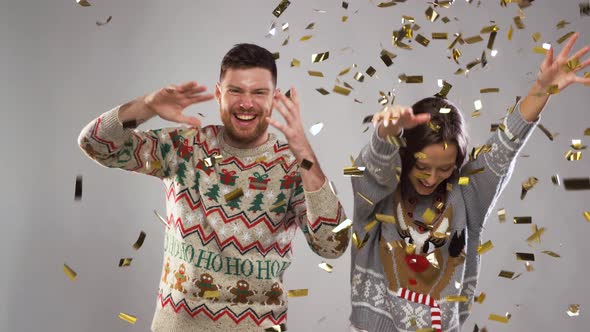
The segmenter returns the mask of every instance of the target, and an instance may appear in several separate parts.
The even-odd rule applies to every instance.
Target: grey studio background
[[[452,21],[431,23],[425,17],[428,1],[411,1],[388,8],[377,8],[377,1],[351,0],[346,10],[340,1],[294,1],[279,19],[275,36],[265,37],[274,18],[271,12],[280,1],[114,0],[91,1],[92,7],[81,7],[73,0],[2,0],[0,7],[0,96],[2,103],[2,213],[0,331],[148,331],[156,303],[156,292],[162,266],[163,230],[152,211],[165,212],[163,185],[155,178],[104,168],[89,160],[77,146],[77,136],[85,124],[116,105],[169,84],[195,80],[214,89],[222,56],[236,42],[254,42],[280,54],[278,86],[285,91],[292,84],[299,89],[305,128],[322,121],[326,127],[316,136],[308,135],[326,173],[333,180],[349,217],[353,213],[353,191],[342,170],[370,138],[360,119],[379,110],[379,92],[395,89],[398,103],[408,104],[439,91],[438,78],[454,85],[448,97],[460,105],[467,119],[472,146],[484,144],[492,123],[497,123],[518,95],[526,94],[543,56],[532,52],[532,47],[548,41],[560,49],[555,40],[570,30],[582,32],[575,49],[590,43],[590,16],[580,16],[577,0],[557,1],[539,0],[524,10],[525,30],[515,30],[512,42],[507,39],[507,32],[519,10],[515,3],[502,8],[499,1],[456,1],[450,9],[436,8]],[[552,98],[540,121],[553,133],[559,133],[552,142],[537,128],[519,159],[511,181],[488,220],[483,240],[492,240],[495,248],[483,255],[483,264],[478,291],[488,294],[484,304],[476,304],[464,330],[472,331],[475,323],[491,331],[584,331],[589,323],[588,248],[589,224],[582,215],[590,209],[589,191],[570,192],[551,183],[551,176],[589,177],[589,151],[584,149],[581,161],[567,161],[563,156],[574,138],[590,145],[584,129],[590,127],[589,87],[576,86]],[[285,277],[286,289],[309,288],[309,296],[289,300],[288,327],[290,331],[347,331],[349,313],[349,251],[340,259],[327,261],[335,267],[331,275],[317,267],[323,259],[312,253],[299,232],[294,243],[294,260]],[[494,47],[499,53],[493,58],[487,50],[488,66],[475,66],[467,76],[452,74],[482,54],[488,35],[478,44],[461,45],[460,67],[447,57],[453,33],[460,32],[466,37],[477,35],[493,19],[500,28]],[[450,40],[432,40],[427,48],[412,40],[412,51],[392,47],[392,31],[401,28],[401,15],[414,16],[422,34],[430,38],[431,32],[448,32]],[[323,96],[314,89],[332,90],[339,72],[355,63],[359,66],[339,78],[355,87],[349,97],[333,93]],[[547,228],[539,244],[527,245],[526,238],[533,234],[530,225],[513,225],[513,216],[532,216],[534,225]],[[217,103],[211,102],[189,108],[188,114],[204,113],[204,124],[219,123]],[[515,260],[515,252],[535,252],[534,272],[526,272],[523,262]],[[520,201],[521,183],[533,175],[540,182]],[[425,76],[422,84],[399,84],[397,77],[402,74]],[[391,67],[386,67],[379,57],[382,47],[398,55]],[[377,74],[358,83],[352,75],[373,65]],[[75,176],[83,175],[83,200],[74,202]],[[508,324],[488,321],[489,314],[513,314]],[[131,248],[142,229],[148,235],[139,252]],[[329,60],[311,64],[311,54],[330,51]],[[74,283],[62,273],[65,262],[79,274]],[[139,317],[134,326],[116,317],[121,311]],[[514,280],[497,277],[501,269],[523,274]],[[157,119],[142,126],[150,129],[174,125]],[[579,317],[566,315],[569,304],[581,304]],[[134,257],[130,268],[118,268],[118,260],[124,257]],[[477,99],[484,105],[480,117],[470,117]],[[497,209],[506,208],[507,222],[498,223]],[[500,93],[480,94],[480,88],[500,87]],[[561,30],[555,27],[562,18],[572,23]],[[307,70],[323,71],[323,78],[309,76]],[[542,250],[556,251],[562,258],[546,256]],[[112,14],[112,21],[104,26],[95,25]],[[530,36],[536,31],[543,35],[538,43]],[[302,43],[299,38],[310,33],[314,37]],[[293,58],[301,61],[300,67],[290,67]],[[289,31],[281,31],[282,23],[289,23]],[[314,30],[304,30],[313,21]],[[288,45],[280,46],[289,35]]]

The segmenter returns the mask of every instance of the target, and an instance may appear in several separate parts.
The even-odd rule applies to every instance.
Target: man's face
[[[268,123],[265,118],[271,115],[275,89],[270,71],[262,68],[233,69],[229,68],[225,73],[224,77],[216,86],[215,96],[220,106],[221,119],[230,144],[240,148],[251,148],[263,144],[267,139]]]

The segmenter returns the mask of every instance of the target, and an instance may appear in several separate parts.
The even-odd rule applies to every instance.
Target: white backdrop
[[[299,89],[305,127],[321,121],[326,125],[318,136],[308,135],[324,170],[335,183],[348,215],[352,216],[352,192],[349,180],[342,176],[342,169],[369,139],[360,119],[379,110],[378,91],[396,90],[398,102],[408,104],[438,91],[437,79],[446,79],[454,86],[448,97],[462,107],[469,122],[471,146],[484,144],[491,123],[498,120],[517,95],[526,94],[542,57],[531,50],[542,41],[553,43],[567,31],[581,31],[577,47],[590,43],[590,16],[580,17],[577,1],[536,1],[524,11],[525,30],[515,30],[512,42],[506,36],[519,8],[513,3],[504,8],[496,1],[457,1],[450,9],[436,9],[451,22],[429,22],[424,16],[428,1],[411,1],[388,8],[377,8],[377,1],[353,0],[346,11],[340,1],[294,1],[279,19],[275,37],[265,38],[274,16],[270,14],[279,1],[91,0],[92,7],[81,7],[73,0],[0,0],[0,97],[2,101],[2,158],[3,187],[0,208],[3,214],[0,284],[4,300],[0,308],[0,331],[148,331],[153,314],[162,259],[163,231],[152,210],[164,211],[163,187],[156,179],[101,167],[86,158],[77,145],[76,138],[85,124],[114,106],[168,84],[195,80],[214,89],[222,56],[237,42],[254,42],[280,54],[278,86],[285,90],[292,84]],[[563,158],[573,138],[590,142],[583,129],[590,127],[589,87],[576,86],[552,98],[540,122],[559,135],[552,142],[538,129],[525,148],[510,183],[488,221],[483,239],[493,241],[495,248],[484,255],[479,290],[488,294],[484,304],[476,304],[465,330],[472,331],[475,323],[492,331],[586,331],[590,293],[587,278],[588,237],[590,225],[581,214],[590,209],[589,191],[569,192],[551,183],[551,176],[588,177],[589,155],[574,163]],[[330,275],[316,266],[322,260],[313,254],[299,233],[294,243],[295,259],[285,278],[287,289],[309,288],[309,296],[289,300],[289,331],[346,331],[349,313],[349,253],[331,262],[335,271]],[[501,27],[494,45],[499,54],[493,58],[487,50],[488,66],[476,66],[467,76],[453,74],[459,66],[447,58],[449,41],[432,40],[428,48],[412,41],[413,51],[397,49],[391,45],[392,31],[401,28],[401,15],[414,16],[422,34],[430,38],[431,32],[463,33],[464,38],[476,35],[493,20]],[[532,216],[534,224],[547,229],[540,244],[529,246],[525,240],[532,232],[529,225],[512,225],[512,216]],[[339,71],[354,64],[359,66],[340,78],[355,87],[348,97],[332,93],[323,97],[315,88],[331,91]],[[481,43],[459,46],[461,67],[480,56],[487,43],[488,34]],[[203,112],[206,124],[220,122],[216,103],[212,102],[191,108],[189,113]],[[534,272],[526,272],[523,263],[515,260],[515,252],[535,252]],[[521,184],[531,175],[541,180],[523,201],[519,200]],[[399,84],[397,78],[399,74],[424,75],[424,84]],[[393,65],[387,68],[379,58],[382,46],[397,55]],[[83,200],[74,202],[75,175],[83,175]],[[378,74],[359,83],[352,78],[357,71],[363,72],[372,65]],[[509,324],[487,321],[488,315],[512,313]],[[78,273],[78,279],[72,283],[61,270],[65,261]],[[130,247],[142,229],[148,235],[138,253]],[[138,323],[132,326],[116,317],[120,311],[138,316]],[[311,54],[330,50],[330,59],[312,65]],[[514,281],[497,277],[501,269],[524,274]],[[570,304],[582,304],[580,317],[570,317],[565,313]],[[482,116],[474,118],[470,116],[477,98],[483,102]],[[118,268],[118,259],[126,256],[135,258],[128,269]],[[508,222],[500,224],[496,216],[497,208],[506,208]],[[480,88],[500,87],[500,94],[480,94]],[[170,126],[162,120],[153,120],[143,128]],[[310,77],[307,70],[323,71],[324,78]],[[555,250],[562,258],[545,256],[541,250]],[[572,23],[561,30],[555,27],[562,18]],[[94,24],[112,15],[112,21],[103,27]],[[543,40],[535,43],[530,35],[540,31]],[[301,60],[301,67],[289,67],[293,58]],[[300,36],[313,34],[309,41],[299,42]],[[282,23],[289,23],[288,32],[280,29]],[[280,46],[288,35],[291,41],[285,46]],[[304,30],[313,21],[314,30]]]

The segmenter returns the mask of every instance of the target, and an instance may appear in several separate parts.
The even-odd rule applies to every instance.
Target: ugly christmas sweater
[[[151,328],[153,332],[167,331],[261,331],[271,326],[286,323],[287,293],[283,283],[283,274],[290,264],[292,255],[291,244],[297,228],[301,228],[308,243],[314,252],[326,258],[336,258],[346,250],[349,237],[347,232],[333,233],[332,229],[346,218],[339,201],[328,185],[328,180],[318,191],[308,192],[303,189],[297,162],[286,144],[281,142],[271,133],[266,144],[250,149],[240,149],[229,146],[224,140],[223,126],[209,126],[201,129],[189,128],[174,128],[143,131],[124,128],[118,119],[118,106],[89,123],[79,135],[79,145],[89,157],[102,165],[155,176],[164,182],[167,213],[163,268],[160,279],[156,309]]]
[[[379,137],[376,130],[354,164],[367,167],[363,176],[352,178],[353,189],[355,194],[353,228],[361,245],[352,248],[351,278],[352,325],[358,329],[373,332],[408,332],[423,328],[432,328],[436,331],[460,331],[461,326],[469,314],[477,283],[480,263],[477,251],[483,224],[510,177],[518,153],[527,140],[536,122],[528,122],[522,119],[519,104],[505,119],[503,125],[487,141],[489,152],[482,151],[479,156],[462,167],[460,172],[447,180],[453,186],[447,190],[446,185],[428,196],[418,195],[410,185],[402,191],[395,171],[402,165],[398,147]],[[469,177],[469,184],[458,185],[459,176]],[[376,219],[381,220],[367,232],[365,226]],[[465,296],[463,300],[448,296]],[[394,216],[394,220],[379,215]]]

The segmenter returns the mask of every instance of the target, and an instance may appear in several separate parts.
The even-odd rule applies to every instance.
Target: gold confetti
[[[510,42],[512,39],[513,34],[513,30],[514,30],[512,25],[511,25],[507,35],[507,38]]]
[[[455,296],[449,295],[445,297],[445,298],[447,302],[467,302],[468,300],[469,299],[465,296]]]
[[[335,85],[333,89],[333,92],[346,96],[348,96],[350,94],[351,90],[337,85]]]
[[[440,269],[440,266],[438,261],[434,252],[432,252],[426,256],[426,258],[433,267],[437,269]]]
[[[423,83],[423,77],[422,75],[418,75],[408,76],[404,74],[403,74],[399,76],[399,78],[400,82],[404,82],[409,84],[414,83]]]
[[[449,192],[451,192],[453,188],[453,185],[451,183],[447,183],[446,187],[446,191]]]
[[[278,60],[280,57],[280,52],[274,52],[276,53],[272,53],[272,56],[274,60]]]
[[[547,52],[548,51],[544,48],[539,46],[535,46],[534,48],[533,46],[533,52],[537,54],[541,54],[545,55]]]
[[[473,117],[477,117],[481,116],[481,112],[479,111],[475,111],[471,113],[472,118]]]
[[[325,95],[329,95],[327,94],[331,93],[323,88],[317,88],[316,91],[318,91],[320,94]]]
[[[560,179],[558,174],[554,175],[553,175],[551,179],[552,179],[552,183],[559,186],[560,184]]]
[[[418,34],[415,39],[418,43],[426,47],[427,47],[430,42],[430,40],[423,36],[424,35]]]
[[[405,248],[405,252],[409,255],[415,254],[414,253],[417,245],[409,243],[411,244],[406,244]]]
[[[347,88],[351,90],[353,90],[353,87],[349,84],[347,82],[343,82],[343,85]]]
[[[475,100],[474,103],[474,107],[476,111],[480,111],[482,108],[482,104],[481,100]]]
[[[298,40],[302,42],[309,40],[314,36],[312,35],[306,35],[304,36],[303,36]]]
[[[567,40],[568,39],[576,32],[573,31],[571,31],[562,36],[557,40],[558,44],[560,44]]]
[[[489,251],[494,247],[492,242],[493,241],[489,240],[483,244],[479,246],[478,245],[477,252],[480,256],[481,255]]]
[[[512,279],[515,274],[514,272],[510,271],[502,270],[499,274],[498,276],[501,277],[505,278]]]
[[[269,207],[270,212],[271,211],[287,204],[286,200],[282,200],[278,202]]]
[[[519,217],[514,217],[513,219],[513,223],[516,224],[531,224],[532,222],[532,217],[528,216],[521,216]]]
[[[76,177],[75,184],[75,201],[80,201],[82,198],[82,175],[81,177],[80,175]]]
[[[76,0],[79,5],[84,7],[88,7],[92,5],[86,0]]]
[[[447,114],[450,113],[451,109],[449,108],[440,108],[439,111],[439,113],[443,114]]]
[[[365,232],[369,232],[378,222],[377,220],[374,220],[364,226],[364,228]]]
[[[414,176],[418,179],[426,179],[430,177],[431,175],[430,173],[422,172],[419,173]]]
[[[493,31],[490,35],[488,40],[487,47],[490,50],[492,50],[492,56],[495,56],[493,49],[493,47],[497,33],[496,31]]]
[[[71,281],[75,281],[77,276],[77,273],[66,264],[64,262],[63,270],[66,275]]]
[[[167,220],[162,217],[155,209],[154,212],[154,213],[159,220],[167,227],[169,226]]]
[[[542,37],[540,32],[535,32],[534,34],[533,32],[532,39],[535,41],[533,42],[538,42]]]
[[[448,33],[444,32],[432,32],[431,34],[431,38],[435,40],[447,40],[448,38]]]
[[[582,152],[580,151],[576,151],[568,150],[565,155],[565,159],[569,161],[578,161],[582,159]]]
[[[432,209],[428,208],[427,208],[422,215],[423,220],[427,223],[425,224],[431,225],[433,222],[436,216],[436,214]]]
[[[460,33],[454,35],[457,37],[454,40],[448,47],[448,49],[453,49],[458,42],[463,43],[462,34]]]
[[[421,152],[416,152],[414,155],[415,159],[426,159],[427,157],[427,155],[425,153]]]
[[[381,59],[387,67],[391,66],[393,63],[392,58],[387,54],[382,52],[380,56]]]
[[[556,258],[560,258],[561,256],[558,254],[552,251],[551,251],[546,250],[541,252],[552,257]]]
[[[521,200],[523,200],[528,192],[529,191],[537,184],[539,180],[535,177],[529,177],[527,180],[522,183],[521,197]]]
[[[526,272],[530,272],[534,271],[534,269],[533,265],[529,262],[527,262],[529,261],[525,262],[525,269],[528,271]]]
[[[288,297],[303,297],[308,296],[308,289],[298,289],[294,290],[288,290]]]
[[[321,262],[318,266],[323,270],[329,273],[331,273],[333,271],[333,267],[329,264],[325,262]]]
[[[460,185],[465,186],[469,184],[469,177],[463,177],[465,176],[461,177],[460,176],[458,183]]]
[[[107,24],[112,20],[112,16],[109,16],[106,20],[105,22],[96,21],[96,25],[98,26],[102,26]]]
[[[517,251],[516,255],[516,259],[520,261],[535,261],[534,254],[530,253],[518,253]]]
[[[375,75],[376,71],[376,69],[371,66],[369,66],[366,71],[366,74],[370,76],[371,77],[373,77]]]
[[[237,188],[231,192],[224,195],[224,199],[228,202],[236,199],[242,196],[243,196],[243,192],[242,188]]]
[[[581,65],[581,64],[578,58],[574,58],[569,60],[568,61],[564,66],[564,68],[566,72],[570,72],[575,70],[579,68]]]
[[[205,291],[203,295],[203,298],[219,298],[221,296],[221,292],[218,290],[208,290],[210,291]]]
[[[563,20],[561,20],[556,24],[556,28],[559,29],[561,29],[570,24],[570,22],[568,22],[562,19]]]
[[[341,231],[345,230],[351,227],[352,225],[352,221],[351,219],[347,219],[343,221],[340,224],[331,230],[333,233],[337,233]]]
[[[506,221],[506,212],[504,208],[498,210],[498,217],[500,222],[502,223]]]
[[[483,41],[483,38],[479,35],[477,35],[472,37],[466,38],[463,40],[468,44],[472,44],[477,43]]]
[[[486,297],[486,295],[484,292],[480,293],[480,295],[476,296],[475,295],[474,301],[480,304],[482,304],[484,301]]]
[[[290,5],[290,1],[286,0],[282,0],[277,7],[273,10],[272,14],[278,18],[288,7]]]
[[[281,27],[283,31],[288,31],[289,27],[289,23],[287,22],[288,23],[284,23]]]
[[[435,22],[438,17],[439,17],[439,13],[435,11],[432,7],[428,7],[428,8],[425,12],[426,17],[429,21],[434,22]]]
[[[581,140],[579,139],[572,139],[572,142],[571,147],[576,150],[581,150],[586,149],[586,146],[582,144]]]
[[[352,239],[354,244],[356,248],[360,250],[365,245],[369,238],[369,233],[366,233],[365,236],[361,242],[360,243],[357,235],[356,232],[353,232]]]
[[[450,19],[448,17],[444,17],[441,19],[445,24],[449,22],[450,22]]]
[[[579,316],[580,312],[580,305],[578,304],[571,304],[568,308],[567,313],[570,317]]]
[[[442,82],[443,84],[441,85],[443,85],[440,91],[436,94],[434,95],[442,98],[446,98],[448,95],[448,94],[452,88],[452,85],[446,81],[443,80]],[[445,113],[441,111],[444,109],[443,108],[442,108],[438,111],[441,113]],[[450,108],[445,108],[445,110],[447,109],[449,110],[447,113],[451,112],[450,111]]]
[[[131,324],[135,324],[137,320],[137,319],[135,316],[124,313],[119,313],[118,317],[122,320],[126,321]]]
[[[121,258],[119,262],[119,267],[125,267],[130,266],[131,262],[132,262],[132,258]]]
[[[590,211],[585,211],[584,210],[583,215],[586,220],[586,221],[590,222]]]
[[[565,178],[567,179],[563,179],[564,187],[567,190],[589,190],[590,188],[590,178]]]
[[[509,317],[499,315],[495,314],[490,314],[488,319],[491,320],[503,323],[508,323],[509,321]]]
[[[279,325],[275,325],[265,329],[264,332],[282,332],[287,331],[286,324],[283,323]]]
[[[315,124],[310,127],[309,132],[314,136],[315,136],[320,133],[321,129],[322,130],[324,126],[325,125],[321,122]]]
[[[485,167],[480,168],[471,170],[470,169],[467,173],[467,175],[470,175],[468,176],[479,174],[484,172],[485,171]]]
[[[396,224],[396,218],[394,215],[376,214],[375,213],[375,217],[377,221],[392,224]]]
[[[525,27],[523,22],[520,16],[517,16],[513,19],[515,24],[518,29],[524,29]]]
[[[310,30],[314,28],[315,26],[315,22],[311,22],[313,23],[309,23],[306,27],[305,29],[308,30]]]
[[[368,203],[371,205],[374,205],[374,203],[369,199],[365,196],[359,192],[357,192],[358,195]]]
[[[394,6],[397,4],[395,0],[392,0],[388,2],[382,2],[377,5],[377,7],[381,8],[385,8],[389,7]]]
[[[531,243],[535,241],[539,243],[540,243],[541,239],[541,237],[544,233],[545,232],[545,228],[543,227],[539,229],[536,225],[533,225],[533,233],[532,235],[528,237],[526,241],[529,243]]]
[[[346,74],[350,71],[352,67],[348,67],[344,69],[339,72],[338,76],[341,76]]]
[[[311,58],[312,63],[317,63],[322,62],[328,59],[329,57],[329,51],[326,52],[313,54]]]
[[[554,136],[545,126],[540,123],[537,126],[552,142],[554,138]]]
[[[358,167],[352,166],[350,167],[345,167],[343,170],[343,175],[346,176],[358,177],[362,177],[364,174],[365,167],[363,166]]]
[[[363,82],[364,80],[364,75],[362,73],[358,72],[357,72],[353,78],[359,82]]]
[[[498,88],[483,88],[485,89],[480,89],[480,93],[499,93],[500,91],[500,89]]]
[[[323,73],[319,71],[313,71],[309,70],[308,72],[309,76],[316,77],[324,77]]]
[[[144,240],[145,240],[146,234],[145,232],[141,231],[139,237],[135,243],[131,246],[136,250],[139,250],[143,244]]]
[[[299,67],[300,65],[300,60],[294,58],[291,62],[290,65],[292,67]]]

